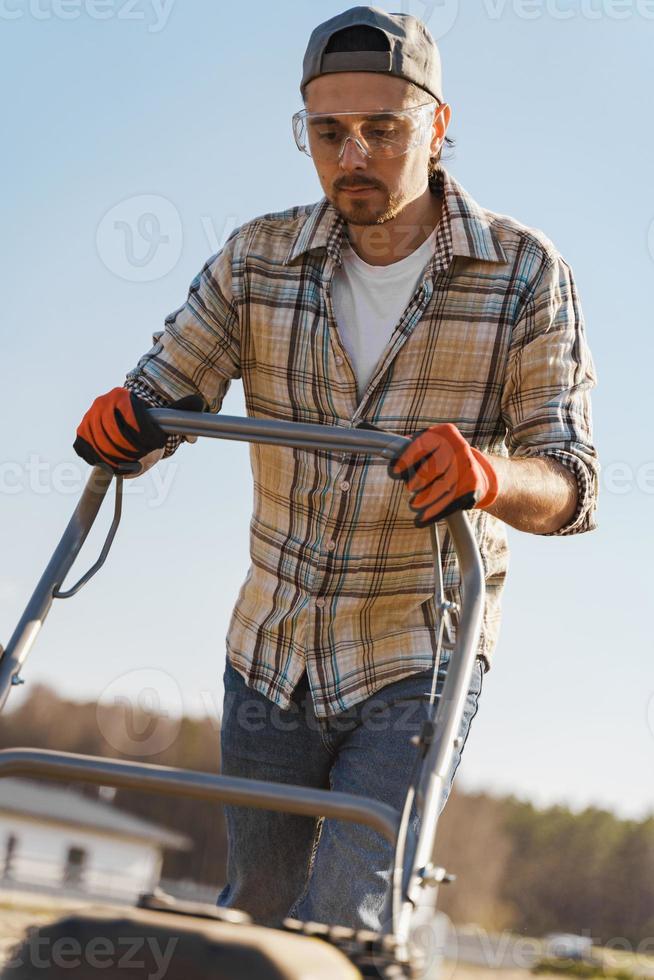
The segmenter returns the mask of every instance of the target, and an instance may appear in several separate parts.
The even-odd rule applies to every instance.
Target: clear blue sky
[[[2,252],[0,524],[0,637],[5,643],[75,504],[85,468],[71,450],[75,427],[94,396],[122,382],[168,313],[183,303],[189,282],[232,227],[256,215],[321,197],[312,165],[293,146],[289,119],[299,106],[298,77],[307,36],[315,25],[348,5],[334,2],[217,4],[195,0],[139,0],[134,7],[123,0],[5,0],[0,6],[4,130]],[[426,3],[401,0],[388,5],[424,17],[440,41],[457,150],[447,166],[479,203],[544,230],[573,265],[600,381],[594,401],[597,442],[604,467],[599,531],[563,540],[511,534],[513,552],[500,643],[460,771],[461,785],[515,793],[541,802],[598,803],[638,816],[653,809],[654,689],[650,601],[654,477],[651,400],[654,221],[651,51],[654,43],[654,4],[644,0],[494,0]],[[24,672],[28,684],[44,679],[69,696],[91,698],[137,692],[160,677],[162,704],[170,710],[219,711],[227,618],[246,570],[251,485],[246,446],[208,442],[189,447],[129,488],[122,527],[106,568],[78,598],[55,606]],[[106,510],[80,559],[80,572],[94,560],[110,517]],[[243,414],[240,386],[232,388],[223,411]],[[146,210],[157,214],[160,226],[133,223]]]

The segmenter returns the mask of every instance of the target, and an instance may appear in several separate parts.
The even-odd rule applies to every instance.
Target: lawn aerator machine
[[[458,559],[462,598],[455,643],[441,696],[433,702],[433,715],[415,742],[417,772],[401,813],[378,801],[346,793],[244,779],[116,759],[29,748],[0,750],[0,777],[18,776],[120,787],[362,823],[386,837],[396,848],[387,927],[385,933],[358,932],[335,923],[312,923],[286,919],[281,929],[265,928],[237,910],[175,899],[157,892],[142,896],[136,908],[81,910],[29,931],[1,975],[8,980],[24,980],[45,975],[31,953],[63,938],[75,941],[80,950],[103,939],[105,951],[119,940],[141,940],[138,964],[84,956],[48,966],[47,977],[163,978],[162,965],[150,953],[174,939],[174,949],[165,969],[165,979],[202,977],[226,980],[351,980],[366,976],[394,978],[424,975],[424,961],[411,939],[415,912],[425,888],[435,888],[452,878],[432,861],[443,786],[453,758],[477,651],[484,600],[484,578],[480,555],[469,523],[463,513],[454,513],[445,521]],[[93,469],[78,505],[7,646],[0,655],[0,711],[13,687],[22,683],[21,670],[54,600],[73,597],[103,565],[114,539],[121,515],[122,477],[116,477],[114,516],[99,558],[72,588],[62,586],[91,528],[114,477],[99,467]],[[151,408],[152,416],[167,433],[280,445],[300,450],[391,458],[409,442],[406,438],[370,428],[327,426]],[[431,526],[436,585],[434,597],[439,632],[434,671],[438,670],[444,623],[453,606],[445,600],[438,532]],[[409,834],[409,812],[414,804],[421,818],[419,835]]]

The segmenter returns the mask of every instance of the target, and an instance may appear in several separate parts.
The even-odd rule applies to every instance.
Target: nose
[[[363,169],[367,164],[368,154],[365,148],[358,138],[353,136],[348,136],[344,140],[339,157],[339,165],[344,170]]]

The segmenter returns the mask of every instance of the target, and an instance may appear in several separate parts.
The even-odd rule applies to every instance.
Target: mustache
[[[343,177],[336,180],[333,185],[335,190],[342,190],[366,188],[385,190],[384,186],[381,182],[368,178],[361,177],[357,178],[351,178]]]

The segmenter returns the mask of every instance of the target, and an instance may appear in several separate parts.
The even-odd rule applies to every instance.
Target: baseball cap
[[[411,82],[423,89],[439,101],[443,103],[441,58],[436,44],[424,23],[412,15],[386,12],[375,7],[357,6],[332,18],[315,28],[310,37],[304,59],[302,80],[300,88],[303,95],[307,84],[313,79],[327,73],[360,71],[392,74]],[[384,50],[328,51],[329,44],[334,35],[348,28],[364,26],[378,30]]]

